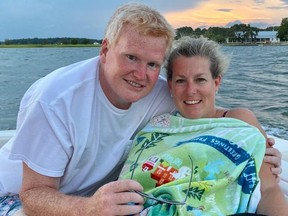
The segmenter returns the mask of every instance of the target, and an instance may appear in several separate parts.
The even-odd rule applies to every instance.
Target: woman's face
[[[184,117],[193,119],[200,118],[209,118],[214,116],[216,111],[215,106],[215,95],[220,86],[221,80],[221,76],[220,76],[213,80],[210,68],[210,62],[208,58],[203,57],[199,56],[188,57],[180,56],[173,60],[172,69],[173,72],[172,79],[168,81],[168,84],[175,104],[178,110]]]

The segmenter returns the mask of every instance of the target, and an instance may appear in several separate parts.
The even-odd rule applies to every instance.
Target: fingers
[[[272,147],[275,143],[275,139],[270,137],[268,137],[267,140],[268,145]]]
[[[129,204],[130,205],[136,204],[137,205],[142,204],[140,205],[144,204],[144,198],[136,193],[134,192],[121,192],[123,193],[118,193],[114,195],[115,201],[116,204],[121,205]]]
[[[133,180],[118,180],[120,181],[111,182],[99,188],[97,192],[92,196],[93,201],[93,205],[97,205],[97,213],[100,215],[132,215],[139,214],[143,209],[144,198],[138,194],[132,191],[137,190],[142,191],[143,187],[137,182]]]
[[[277,176],[278,177],[282,172],[282,168],[280,167],[274,167],[276,168],[271,168],[271,170],[272,174]]]
[[[271,164],[275,166],[273,167],[280,167],[281,165],[281,163],[282,155],[278,149],[274,148],[266,148],[266,154],[265,152],[264,162],[270,163]]]
[[[275,176],[276,180],[279,184],[280,180],[280,178],[279,176],[282,172],[281,163],[282,155],[278,149],[274,148],[266,148],[266,154],[265,152],[264,162],[272,164],[274,166],[271,169],[272,174]]]
[[[131,191],[135,190],[139,191],[143,191],[143,189],[142,185],[137,182],[138,181],[132,180],[119,180],[114,182],[109,183],[110,186],[114,188],[114,192],[116,192]]]
[[[279,157],[273,156],[265,156],[264,158],[264,162],[269,163],[275,167],[276,168],[280,168],[281,166],[281,159]]]
[[[275,156],[280,158],[281,160],[282,156],[282,155],[280,151],[276,148],[270,147],[271,148],[266,148],[265,155]]]
[[[119,205],[116,210],[114,215],[137,215],[142,211],[144,207],[141,205]]]

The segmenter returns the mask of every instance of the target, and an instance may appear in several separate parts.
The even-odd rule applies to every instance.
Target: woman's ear
[[[215,86],[216,92],[218,91],[221,85],[222,77],[220,74],[214,81],[215,82]]]
[[[172,80],[167,80],[168,87],[171,93],[172,87]]]
[[[168,88],[170,92],[171,98],[172,96],[172,80],[168,80],[167,82]]]

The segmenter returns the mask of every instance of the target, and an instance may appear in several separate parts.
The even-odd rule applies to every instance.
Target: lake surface
[[[217,105],[228,108],[241,107],[246,107],[253,111],[264,128],[268,133],[288,140],[288,98],[287,94],[288,88],[288,46],[223,46],[224,52],[232,56],[230,67],[227,73],[223,78],[223,82],[216,99]],[[16,48],[0,48],[0,130],[15,129],[18,109],[20,101],[24,93],[33,82],[60,67],[82,60],[96,56],[99,52],[99,48],[89,47],[85,48]]]

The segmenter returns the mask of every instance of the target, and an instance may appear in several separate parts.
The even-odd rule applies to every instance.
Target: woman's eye
[[[177,78],[176,83],[184,83],[185,80],[183,79],[178,79]]]
[[[206,82],[206,79],[204,78],[199,78],[196,80],[199,84],[200,83]]]

